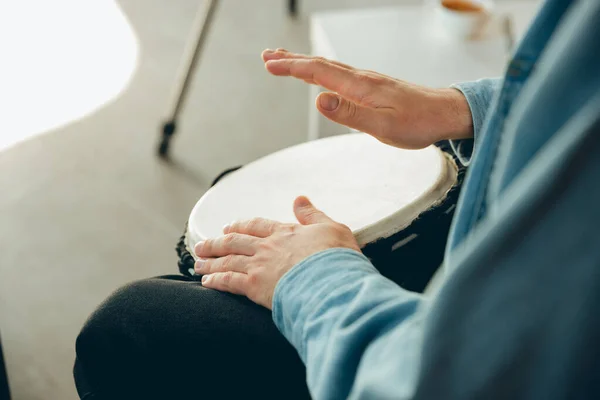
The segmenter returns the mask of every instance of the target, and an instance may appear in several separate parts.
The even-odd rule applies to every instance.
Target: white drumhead
[[[368,135],[357,133],[326,138],[297,145],[269,155],[249,164],[227,176],[205,193],[192,210],[188,223],[187,244],[190,249],[198,241],[221,235],[223,226],[231,221],[263,217],[284,222],[296,222],[292,207],[294,199],[300,195],[305,195],[320,209],[335,220],[348,225],[352,230],[361,246],[381,238],[390,236],[409,225],[419,214],[443,199],[450,188],[455,184],[457,175],[455,163],[434,146],[419,150],[404,150],[385,145]]]

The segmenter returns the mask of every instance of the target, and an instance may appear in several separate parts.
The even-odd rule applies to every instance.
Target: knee
[[[116,291],[97,308],[85,323],[76,340],[76,360],[74,368],[74,378],[77,389],[81,397],[88,396],[92,393],[96,395],[110,387],[113,382],[118,381],[123,365],[119,359],[126,353],[127,332],[121,328],[129,309],[135,307],[134,303],[140,301],[153,284],[151,281],[139,281],[127,285]]]
[[[77,338],[76,345],[76,351],[79,359],[85,359],[91,350],[95,353],[108,351],[119,347],[119,342],[125,340],[131,334],[130,329],[136,325],[135,320],[146,299],[154,292],[157,284],[154,280],[143,280],[130,283],[120,288],[114,292],[103,302],[98,307],[90,316],[84,325]]]
[[[96,393],[109,393],[108,398],[128,398],[130,391],[138,393],[143,382],[147,380],[142,367],[149,360],[144,359],[145,349],[151,339],[152,326],[156,321],[154,317],[161,303],[167,302],[165,298],[170,290],[160,279],[148,279],[134,282],[126,285],[112,293],[90,316],[81,330],[76,340],[76,353],[75,382],[77,387]]]

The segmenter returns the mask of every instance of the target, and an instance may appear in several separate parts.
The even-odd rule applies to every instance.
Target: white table
[[[316,12],[319,12],[335,10],[352,9],[396,6],[407,3],[419,3],[425,0],[296,0],[297,6],[297,13],[303,15],[309,15]]]
[[[461,40],[449,35],[438,19],[437,14],[430,4],[408,4],[390,8],[382,8],[316,13],[310,17],[311,53],[315,55],[337,60],[359,68],[374,70],[397,78],[431,87],[446,87],[453,83],[502,75],[509,56],[507,36],[499,31],[481,40]],[[497,1],[496,9],[500,15],[507,15],[511,18],[514,37],[520,38],[535,14],[541,1]],[[319,114],[314,105],[315,98],[322,89],[313,85],[310,90],[309,125],[308,140],[349,132],[348,128],[335,124]]]

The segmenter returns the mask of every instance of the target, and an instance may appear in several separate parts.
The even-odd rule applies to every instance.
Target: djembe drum
[[[380,272],[408,290],[422,291],[441,263],[462,176],[453,157],[438,147],[432,146],[419,150],[405,150],[385,145],[367,134],[353,133],[313,141],[290,147],[269,155],[240,168],[226,171],[200,199],[191,212],[185,231],[178,244],[179,270],[185,275],[199,279],[194,273],[194,245],[201,240],[222,235],[222,226],[233,221],[262,217],[283,222],[296,222],[292,207],[294,199],[299,195],[305,195],[320,209],[333,219],[346,225],[352,230],[363,252]]]

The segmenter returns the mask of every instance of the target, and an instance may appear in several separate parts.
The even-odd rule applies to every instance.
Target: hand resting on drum
[[[339,62],[321,58],[292,53],[284,49],[271,50],[267,49],[262,54],[266,69],[275,76],[291,76],[325,88],[331,91],[320,94],[316,100],[316,106],[323,115],[333,121],[369,134],[386,144],[402,148],[413,149],[423,148],[440,140],[468,138],[473,136],[472,118],[468,104],[464,96],[458,90],[450,88],[434,89],[413,84],[371,71],[357,69]]]
[[[195,273],[203,275],[202,282],[204,287],[246,296],[251,300],[270,309],[276,284],[285,273],[304,259],[318,252],[332,248],[348,248],[361,251],[350,229],[346,226],[336,222],[314,207],[306,197],[301,196],[296,199],[293,206],[299,224],[282,223],[261,218],[257,218],[247,221],[235,222],[224,227],[224,236],[204,241],[197,244],[194,251],[199,258],[195,265]]]

